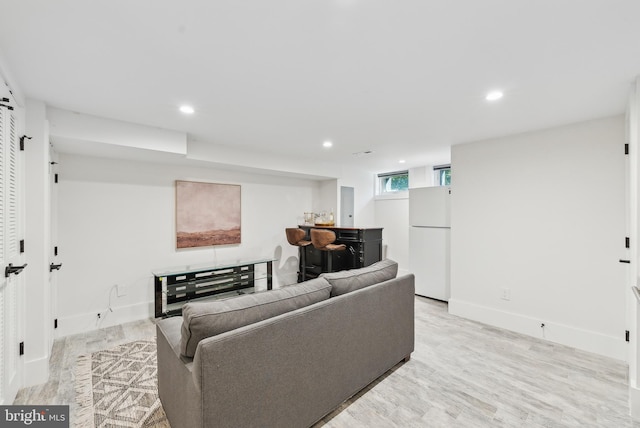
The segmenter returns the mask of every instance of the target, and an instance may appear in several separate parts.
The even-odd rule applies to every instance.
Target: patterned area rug
[[[75,385],[78,406],[74,425],[78,427],[143,427],[170,428],[158,396],[157,386],[156,343],[154,339],[137,341],[121,345],[114,348],[78,357]]]

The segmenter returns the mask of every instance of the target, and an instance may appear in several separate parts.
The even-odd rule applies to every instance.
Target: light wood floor
[[[448,314],[444,303],[416,296],[416,348],[409,362],[400,364],[318,423],[314,428],[397,427],[640,427],[640,423],[634,423],[629,416],[627,379],[627,365],[618,361],[456,317]],[[74,409],[73,370],[76,356],[155,334],[153,321],[147,320],[56,340],[51,361],[51,378],[47,384],[21,390],[14,404],[71,404],[72,421]]]
[[[78,356],[110,348],[125,343],[140,339],[146,339],[155,337],[155,325],[152,319],[145,320],[106,328],[87,333],[74,335],[55,340],[50,361],[50,374],[48,383],[19,390],[13,404],[19,405],[26,404],[70,405],[70,417],[73,427],[74,416],[76,407],[74,386],[76,361]]]

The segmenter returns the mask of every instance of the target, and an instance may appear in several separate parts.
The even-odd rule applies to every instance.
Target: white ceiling
[[[630,83],[640,72],[640,1],[628,0],[223,0],[0,0],[0,52],[10,81],[26,96],[45,101],[48,105],[79,112],[186,132],[190,141],[327,161],[338,160],[380,171],[448,162],[450,145],[624,113]],[[505,97],[494,104],[483,100],[491,89],[503,89]],[[187,117],[177,111],[181,103],[193,104],[197,113]],[[326,138],[334,142],[332,150],[321,147]],[[352,153],[373,150],[372,155],[356,157]]]

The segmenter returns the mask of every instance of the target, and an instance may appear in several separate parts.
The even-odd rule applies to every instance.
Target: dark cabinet
[[[330,252],[318,250],[311,245],[299,249],[305,252],[304,259],[306,263],[306,278],[302,279],[302,274],[299,275],[299,281],[317,277],[320,273],[327,272],[327,257],[332,257],[332,271],[353,269],[368,266],[382,259],[382,228],[351,228],[310,226],[302,225],[300,228],[306,232],[305,240],[311,240],[309,231],[313,228],[328,229],[336,233],[336,244],[345,244],[347,248],[343,251],[334,251]],[[298,272],[304,271],[301,264]]]

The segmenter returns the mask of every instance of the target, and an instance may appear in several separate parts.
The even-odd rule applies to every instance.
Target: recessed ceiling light
[[[327,148],[332,147],[333,143],[330,141],[326,141],[324,142],[323,143],[323,147]]]
[[[401,164],[404,164],[406,162],[403,158],[402,160],[399,160],[400,165]]]
[[[504,94],[500,91],[492,91],[487,94],[485,98],[488,101],[494,101],[499,99],[503,97]]]
[[[181,105],[179,109],[182,113],[187,114],[193,114],[195,111],[193,107],[188,105]]]

